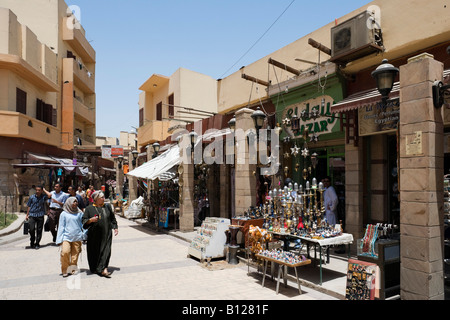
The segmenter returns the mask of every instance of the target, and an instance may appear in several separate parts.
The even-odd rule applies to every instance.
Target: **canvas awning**
[[[354,110],[367,105],[381,101],[382,97],[377,88],[372,89],[356,93],[349,96],[343,100],[331,106],[331,113],[339,113]],[[399,97],[400,93],[400,82],[395,82],[389,97],[390,99],[394,99]]]
[[[179,149],[178,145],[173,145],[172,147],[157,157],[147,162],[135,169],[127,173],[128,176],[133,176],[139,178],[150,180],[154,180],[160,178],[160,177],[166,179],[169,177],[166,173],[168,173],[174,166],[178,165],[181,161]],[[175,177],[175,175],[172,176]]]

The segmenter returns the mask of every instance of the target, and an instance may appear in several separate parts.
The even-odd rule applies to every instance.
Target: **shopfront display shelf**
[[[207,217],[203,222],[200,229],[197,230],[197,234],[192,241],[188,249],[188,255],[198,258],[202,263],[207,258],[220,258],[225,257],[226,252],[225,251],[226,236],[225,231],[228,230],[230,223],[230,219],[211,217]]]

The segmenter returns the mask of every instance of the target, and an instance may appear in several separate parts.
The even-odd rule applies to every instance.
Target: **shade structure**
[[[164,180],[171,176],[170,172],[173,167],[177,165],[181,162],[179,148],[176,144],[157,157],[147,162],[135,169],[127,173],[128,176],[132,176],[138,178],[150,180],[160,179]],[[175,175],[172,176],[175,177]]]

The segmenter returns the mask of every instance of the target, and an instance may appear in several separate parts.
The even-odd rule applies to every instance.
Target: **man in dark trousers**
[[[57,234],[57,229],[59,222],[59,217],[62,211],[62,208],[66,199],[68,198],[68,194],[63,192],[60,184],[56,183],[54,187],[54,191],[53,191],[48,195],[50,204],[49,207],[49,212],[48,214],[50,230],[52,234],[53,238],[53,242],[55,242]]]
[[[44,186],[37,186],[35,194],[31,195],[27,203],[28,208],[26,218],[29,222],[30,246],[32,248],[39,249],[42,236],[43,227],[44,223],[44,217],[46,213],[46,202],[49,198],[52,195],[42,187]]]

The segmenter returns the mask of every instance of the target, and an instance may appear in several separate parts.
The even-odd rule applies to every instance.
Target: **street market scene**
[[[176,315],[252,314],[275,315],[274,307],[263,301],[334,300],[450,300],[450,233],[448,227],[450,211],[450,6],[446,1],[352,1],[341,14],[316,27],[297,29],[296,39],[269,52],[260,52],[243,67],[240,60],[220,78],[190,68],[188,63],[169,57],[173,73],[162,75],[154,56],[148,59],[143,78],[121,79],[124,90],[130,84],[135,106],[122,106],[116,111],[107,110],[102,90],[118,77],[101,77],[103,56],[121,53],[96,51],[104,42],[87,37],[92,32],[107,32],[89,29],[83,17],[102,15],[84,1],[50,0],[0,0],[0,221],[0,300],[129,300],[242,301],[248,311],[227,308],[205,309],[185,303],[174,309]],[[264,28],[282,23],[285,14],[301,12],[304,1],[289,0],[279,4]],[[117,136],[103,134],[102,126],[119,131]],[[119,69],[121,60],[134,60],[131,52],[128,57],[116,57]],[[245,305],[245,300],[261,301],[260,305]],[[159,7],[150,1],[147,5],[157,11]]]

